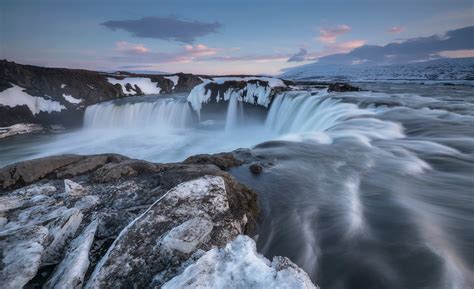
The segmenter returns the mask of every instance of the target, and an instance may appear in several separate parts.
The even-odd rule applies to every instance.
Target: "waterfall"
[[[228,131],[232,130],[232,129],[237,127],[239,120],[239,116],[243,116],[242,106],[239,106],[238,102],[237,95],[232,95],[229,100],[228,105],[226,119],[225,130]],[[242,113],[242,114],[239,114],[239,109]]]
[[[85,128],[133,128],[156,127],[174,127],[181,128],[187,126],[191,121],[193,117],[193,113],[186,102],[175,99],[167,98],[165,99],[158,99],[152,102],[130,102],[122,104],[111,102],[93,105],[86,109],[84,120],[84,124]]]

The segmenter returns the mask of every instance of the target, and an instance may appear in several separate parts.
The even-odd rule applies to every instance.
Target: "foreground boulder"
[[[56,156],[17,163],[0,169],[0,282],[2,288],[158,288],[166,284],[167,288],[186,288],[177,276],[187,276],[189,265],[200,266],[208,256],[220,248],[245,248],[234,254],[234,259],[243,251],[256,255],[254,242],[249,238],[239,240],[238,236],[255,234],[258,205],[255,193],[237,181],[223,169],[242,164],[231,154],[203,155],[188,159],[185,163],[157,164],[112,154],[87,156],[71,155]],[[256,258],[255,268],[261,268],[262,279],[270,285],[282,284],[283,288],[313,288],[306,285],[310,278],[288,260],[271,264],[260,256]],[[247,288],[246,283],[232,283],[228,285],[235,288]],[[253,281],[251,276],[235,272],[236,276]],[[211,261],[221,265],[224,261],[219,258]],[[249,261],[242,255],[241,265]],[[228,245],[237,238],[236,244]]]

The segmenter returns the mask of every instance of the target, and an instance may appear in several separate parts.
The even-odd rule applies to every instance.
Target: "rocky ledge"
[[[243,163],[230,154],[203,155],[190,158],[183,163],[157,164],[110,154],[89,156],[65,155],[20,162],[0,169],[0,283],[3,288],[199,288],[270,288],[315,288],[307,275],[287,258],[277,257],[271,262],[256,252],[254,240],[243,235],[253,235],[256,231],[256,221],[259,209],[256,194],[249,188],[239,183],[225,170]]]

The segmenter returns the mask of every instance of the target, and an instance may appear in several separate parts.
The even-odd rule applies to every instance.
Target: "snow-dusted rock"
[[[212,99],[216,102],[223,101],[228,101],[232,98],[236,97],[238,101],[266,107],[270,104],[273,95],[278,91],[283,89],[287,89],[287,85],[281,79],[268,77],[216,77],[212,79],[203,79],[203,83],[194,87],[189,94],[187,100],[195,111],[199,113],[203,104],[210,102]]]
[[[68,195],[75,196],[79,196],[84,194],[85,192],[85,188],[79,184],[69,179],[65,179],[64,181],[65,191]]]
[[[222,246],[239,234],[243,232],[243,227],[247,221],[244,214],[240,220],[231,215],[224,179],[216,176],[206,176],[194,180],[182,183],[169,191],[123,230],[96,267],[86,287],[91,288],[99,288],[120,287],[126,284],[134,284],[139,287],[146,287],[153,281],[153,277],[161,271],[170,267],[177,267],[181,263],[186,261],[198,249],[206,249],[216,246]],[[161,282],[167,281],[171,276],[162,276]],[[141,243],[139,247],[134,246],[137,242]],[[220,228],[214,232],[213,228]],[[213,237],[209,238],[212,231]]]
[[[260,288],[264,289],[268,288],[283,289],[304,289],[317,288],[312,282],[306,273],[288,259],[283,257],[275,257],[272,263],[263,256],[257,253],[255,243],[251,238],[241,235],[222,249],[215,248],[207,252],[194,263],[188,266],[183,272],[166,283],[161,287],[164,289],[187,288],[207,288],[211,289],[228,288]]]
[[[42,226],[34,226],[27,228],[22,228],[5,234],[0,232],[0,280],[1,288],[8,289],[12,289],[23,288],[24,285],[35,276],[41,263],[41,257],[44,250],[44,244],[48,235],[48,229]]]
[[[95,220],[89,224],[79,236],[72,241],[65,256],[61,262],[57,267],[43,288],[59,288],[66,289],[81,288],[84,280],[85,275],[89,265],[89,252],[91,248],[98,225],[98,220]]]
[[[118,84],[122,86],[123,92],[127,95],[155,94],[159,94],[162,88],[158,87],[157,82],[153,82],[150,78],[142,77],[130,77],[119,79],[109,77],[107,80],[112,84]]]
[[[227,173],[218,167],[228,168],[240,164],[231,154],[191,158],[186,163],[174,164],[155,164],[115,155],[85,156],[66,155],[22,162],[0,169],[0,192],[3,199],[9,201],[0,214],[4,224],[0,229],[0,254],[7,254],[1,250],[8,247],[17,252],[12,244],[22,244],[23,240],[34,240],[28,243],[41,245],[24,257],[22,263],[9,262],[0,264],[0,270],[6,273],[2,277],[17,288],[27,283],[29,288],[75,288],[89,282],[91,288],[121,288],[159,286],[173,277],[211,248],[224,246],[239,234],[251,232],[258,212],[256,195],[246,187],[238,183]],[[69,194],[64,183],[66,177],[73,183],[79,182],[84,190],[81,195]],[[36,244],[32,235],[24,236],[23,232],[27,232],[40,230],[44,236]],[[21,282],[11,273],[23,264],[28,264],[29,268],[20,270]]]

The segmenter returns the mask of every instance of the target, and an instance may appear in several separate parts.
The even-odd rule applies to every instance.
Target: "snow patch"
[[[63,94],[63,98],[70,103],[75,104],[81,103],[84,100],[75,98],[71,95]]]
[[[224,248],[220,249],[216,248],[207,252],[194,263],[187,267],[184,272],[169,281],[163,285],[162,289],[181,288],[269,288],[301,289],[318,288],[311,281],[307,274],[288,259],[281,257],[275,257],[271,263],[268,259],[256,252],[256,244],[252,239],[244,235],[240,235],[231,243]]]
[[[50,113],[54,111],[60,111],[66,108],[58,102],[39,97],[32,96],[26,93],[24,89],[12,83],[13,87],[12,87],[0,92],[0,105],[2,105],[10,107],[14,107],[23,105],[27,105],[34,116],[42,111]]]
[[[68,85],[65,84],[61,84],[61,89],[63,89]]]
[[[121,80],[113,78],[107,78],[108,82],[114,85],[119,83],[122,87],[123,92],[127,95],[136,95],[136,91],[127,91],[126,86],[128,84],[130,84],[134,89],[135,85],[139,87],[141,91],[145,94],[159,94],[161,90],[161,88],[156,86],[158,85],[154,82],[152,82],[150,78],[136,77],[128,77],[130,78],[125,78]]]

